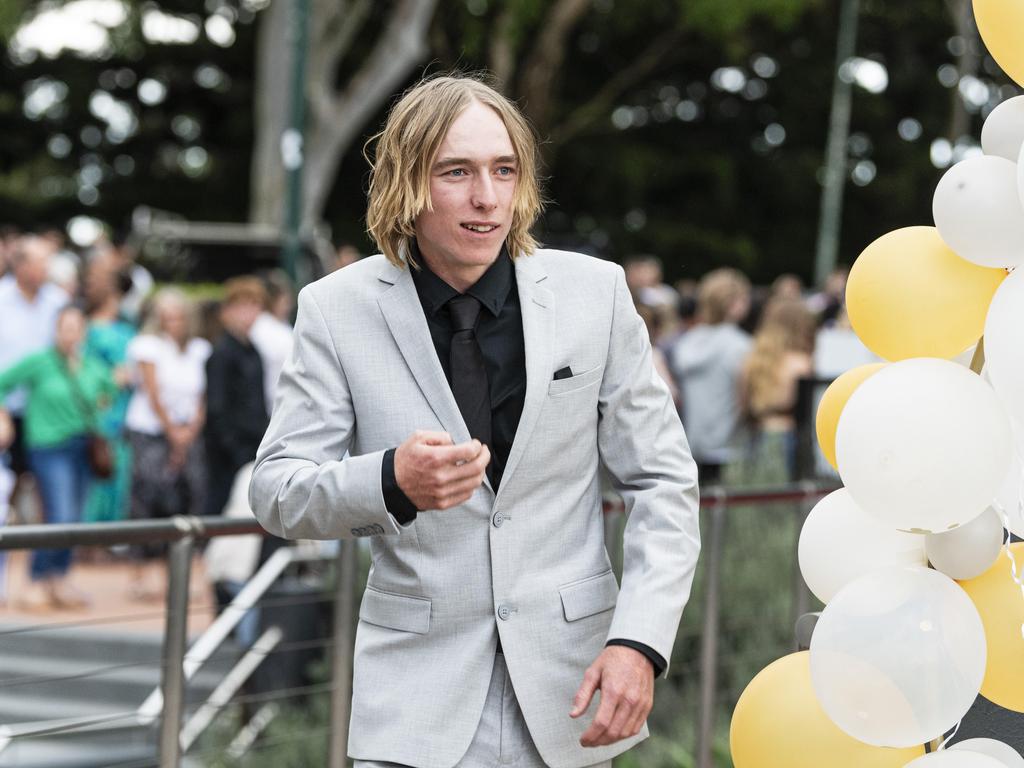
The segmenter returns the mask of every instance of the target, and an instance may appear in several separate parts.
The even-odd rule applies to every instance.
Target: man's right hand
[[[444,510],[458,505],[468,500],[483,482],[490,455],[489,448],[475,439],[455,446],[448,432],[417,431],[396,449],[394,458],[395,478],[399,487],[416,506],[417,510]]]

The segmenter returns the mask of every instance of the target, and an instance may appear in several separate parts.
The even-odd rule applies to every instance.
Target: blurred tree
[[[427,71],[491,68],[507,93],[519,101],[541,130],[551,204],[538,230],[544,241],[617,258],[636,251],[662,256],[669,278],[694,276],[718,264],[732,264],[763,281],[784,270],[810,277],[835,39],[836,0],[387,0],[315,1],[310,54],[306,192],[310,220],[323,219],[340,238],[362,245],[367,165],[358,150],[381,123],[390,98]],[[276,221],[281,212],[279,142],[288,86],[273,79],[287,73],[286,0],[88,0],[53,4],[39,0],[5,0],[0,11],[0,201],[9,222],[61,224],[82,213],[119,225],[140,202],[197,219]],[[874,237],[894,227],[929,222],[931,194],[940,171],[973,147],[982,119],[995,104],[1017,92],[984,53],[965,20],[966,0],[910,5],[863,0],[858,64],[847,73],[856,80],[841,258],[848,263]],[[74,34],[58,34],[42,22],[60,12],[70,13]],[[95,24],[81,16],[86,5],[101,19]]]

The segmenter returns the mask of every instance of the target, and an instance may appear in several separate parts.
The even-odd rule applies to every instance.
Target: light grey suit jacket
[[[499,636],[522,715],[541,755],[552,768],[576,768],[609,759],[646,737],[648,732],[610,746],[584,749],[578,741],[597,709],[574,721],[568,715],[584,672],[610,637],[644,642],[669,660],[699,551],[696,469],[667,388],[653,369],[647,332],[633,305],[620,266],[574,253],[543,249],[515,261],[525,343],[527,386],[523,411],[498,494],[485,482],[466,503],[446,511],[422,511],[412,523],[400,526],[386,510],[381,487],[382,455],[419,429],[448,431],[457,444],[470,438],[437,357],[410,272],[375,255],[307,286],[300,294],[294,351],[282,374],[271,422],[260,449],[250,489],[251,507],[269,532],[289,538],[370,537],[372,568],[362,601],[355,650],[349,756],[426,768],[451,768],[468,749],[482,711]],[[604,546],[599,467],[603,463],[629,514],[621,591]],[[570,365],[574,376],[554,381],[553,372]]]

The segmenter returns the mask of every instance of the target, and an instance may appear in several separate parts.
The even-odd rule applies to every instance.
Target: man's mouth
[[[488,233],[497,229],[499,225],[493,224],[469,224],[463,223],[461,226],[471,231],[481,233]]]

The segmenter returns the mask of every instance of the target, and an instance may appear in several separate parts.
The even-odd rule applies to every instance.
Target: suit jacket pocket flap
[[[362,600],[359,613],[360,619],[369,623],[393,629],[421,634],[426,634],[429,629],[431,603],[429,599],[384,592],[368,586]]]
[[[563,587],[559,590],[565,617],[567,621],[574,621],[614,607],[617,599],[618,587],[614,573],[610,570],[603,573]]]
[[[604,370],[603,366],[598,366],[587,371],[567,378],[551,380],[548,391],[550,395],[559,395],[577,391],[601,380]]]

